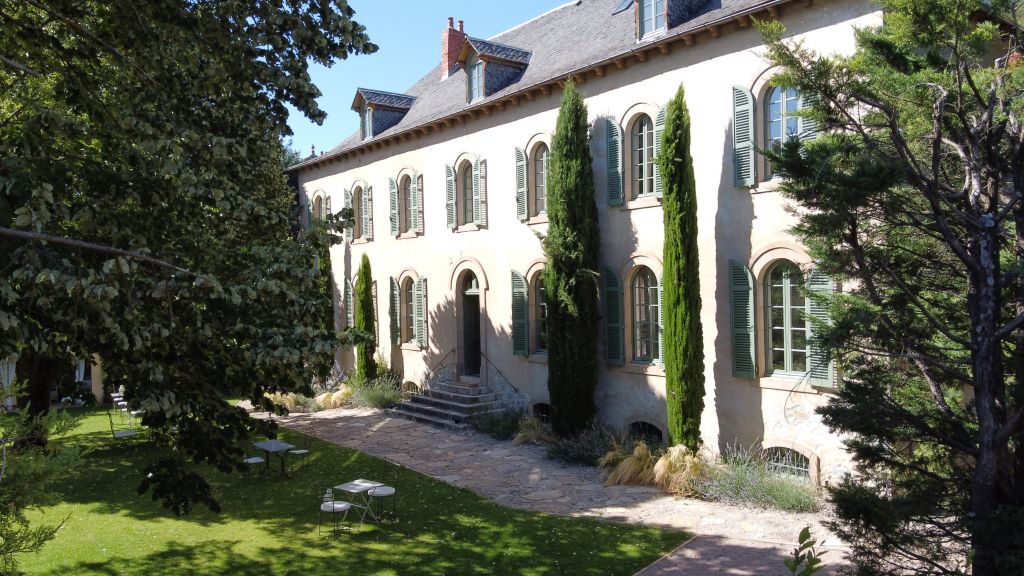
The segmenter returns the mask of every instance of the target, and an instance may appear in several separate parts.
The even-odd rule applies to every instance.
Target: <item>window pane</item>
[[[536,300],[537,304],[536,313],[536,324],[537,328],[536,339],[536,351],[541,352],[546,351],[546,336],[547,314],[547,308],[545,300],[545,294],[543,282],[539,276],[536,281],[537,285],[537,289]]]
[[[785,370],[785,354],[784,350],[780,350],[774,349],[772,352],[772,363],[773,369],[778,370]]]
[[[807,347],[806,330],[793,330],[791,333],[791,346],[794,351],[802,350],[806,350]]]
[[[798,351],[794,350],[792,353],[792,362],[791,371],[796,372],[806,372],[806,353],[802,351]]]

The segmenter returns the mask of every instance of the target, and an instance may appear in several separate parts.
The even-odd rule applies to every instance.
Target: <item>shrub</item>
[[[593,422],[580,432],[569,437],[557,438],[551,443],[548,449],[548,457],[567,462],[594,466],[609,452],[617,446],[625,446],[628,441],[623,434],[612,428]]]
[[[551,432],[550,427],[534,417],[525,414],[519,418],[518,426],[518,430],[511,442],[516,445],[526,443],[539,444],[545,444],[551,442],[553,438]]]
[[[710,471],[711,463],[705,455],[699,452],[693,452],[683,445],[676,445],[665,450],[654,466],[654,484],[669,493],[681,496],[696,496],[696,484],[706,478]]]
[[[638,441],[635,445],[632,453],[621,460],[608,475],[605,484],[607,486],[626,484],[653,485],[655,480],[654,470],[657,459],[656,455],[652,453],[646,442]]]
[[[778,474],[775,468],[764,456],[762,451],[751,448],[728,446],[724,454],[720,465],[711,467],[708,474],[696,483],[695,490],[700,498],[731,503],[742,503],[794,512],[812,512],[820,509],[821,501],[818,489],[809,482],[789,476]]]
[[[355,389],[351,399],[353,404],[358,407],[383,409],[393,406],[401,400],[401,395],[397,381],[385,374]]]
[[[296,410],[302,412],[317,412],[323,410],[323,407],[313,398],[300,395],[295,395],[295,400]]]
[[[516,410],[505,409],[501,410],[474,414],[469,417],[468,422],[473,428],[481,432],[489,435],[499,440],[506,440],[511,438],[515,435],[519,428],[519,421],[522,415],[522,411]]]

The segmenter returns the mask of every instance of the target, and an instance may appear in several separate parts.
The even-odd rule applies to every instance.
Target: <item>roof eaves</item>
[[[713,38],[719,37],[722,24],[735,21],[747,22],[740,27],[748,26],[750,15],[767,10],[772,18],[778,6],[795,2],[797,0],[765,0],[757,4],[719,17],[692,28],[686,28],[684,23],[675,30],[648,43],[641,43],[621,53],[576,68],[513,90],[506,89],[478,101],[466,108],[443,116],[425,119],[419,123],[390,134],[386,132],[347,148],[330,152],[294,165],[286,169],[286,173],[299,170],[349,154],[364,151],[369,147],[397,137],[406,138],[439,122],[446,124],[468,115],[475,118],[477,113],[501,101],[508,99],[515,101],[521,94],[532,100],[528,94],[539,88],[546,95],[554,84],[560,85],[565,78],[578,78],[588,71],[614,64],[616,68],[625,68],[625,58],[636,55],[640,61],[645,61],[647,51],[658,50],[664,54],[668,53],[670,44],[682,40],[688,47],[694,43],[693,36],[704,31],[710,32]]]

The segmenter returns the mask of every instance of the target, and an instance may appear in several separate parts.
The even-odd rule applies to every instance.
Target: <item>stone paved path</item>
[[[809,525],[824,547],[835,548],[841,543],[820,524],[820,515],[783,513],[670,497],[653,488],[634,486],[604,486],[597,468],[569,465],[545,458],[545,447],[513,444],[474,432],[454,432],[387,416],[381,411],[361,409],[338,409],[309,414],[295,414],[280,420],[283,425],[304,432],[313,431],[317,437],[396,462],[459,487],[466,488],[507,506],[562,515],[588,517],[682,529],[695,533],[697,537],[637,574],[643,576],[723,574],[732,575],[787,575],[782,559],[789,556],[801,527]],[[835,565],[843,555],[840,547],[825,555],[826,565]]]

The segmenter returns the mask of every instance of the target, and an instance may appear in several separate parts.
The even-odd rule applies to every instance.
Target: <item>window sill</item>
[[[413,232],[408,231],[400,234],[397,238],[399,240],[415,238],[419,236],[419,234],[415,232]]]
[[[829,389],[824,388],[820,389],[810,386],[807,378],[798,374],[772,373],[772,374],[761,376],[756,384],[761,388],[789,392],[793,392],[815,394],[826,393]]]
[[[659,364],[626,363],[618,367],[618,369],[624,372],[653,376],[664,377],[665,373],[663,367]]]
[[[652,195],[648,196],[642,197],[626,202],[620,206],[620,210],[636,210],[640,209],[660,207],[662,203],[661,199]]]
[[[475,223],[468,223],[459,226],[454,230],[456,233],[477,231],[483,229]]]
[[[404,351],[408,351],[419,352],[423,350],[417,343],[412,341],[408,341],[401,344],[400,349]]]
[[[546,213],[542,213],[531,217],[525,222],[528,226],[545,225],[549,223],[549,221]]]
[[[351,244],[354,245],[365,244],[369,242],[370,241],[362,237],[352,239]]]
[[[527,357],[527,361],[531,363],[540,364],[548,364],[548,356],[547,352],[534,352]]]

